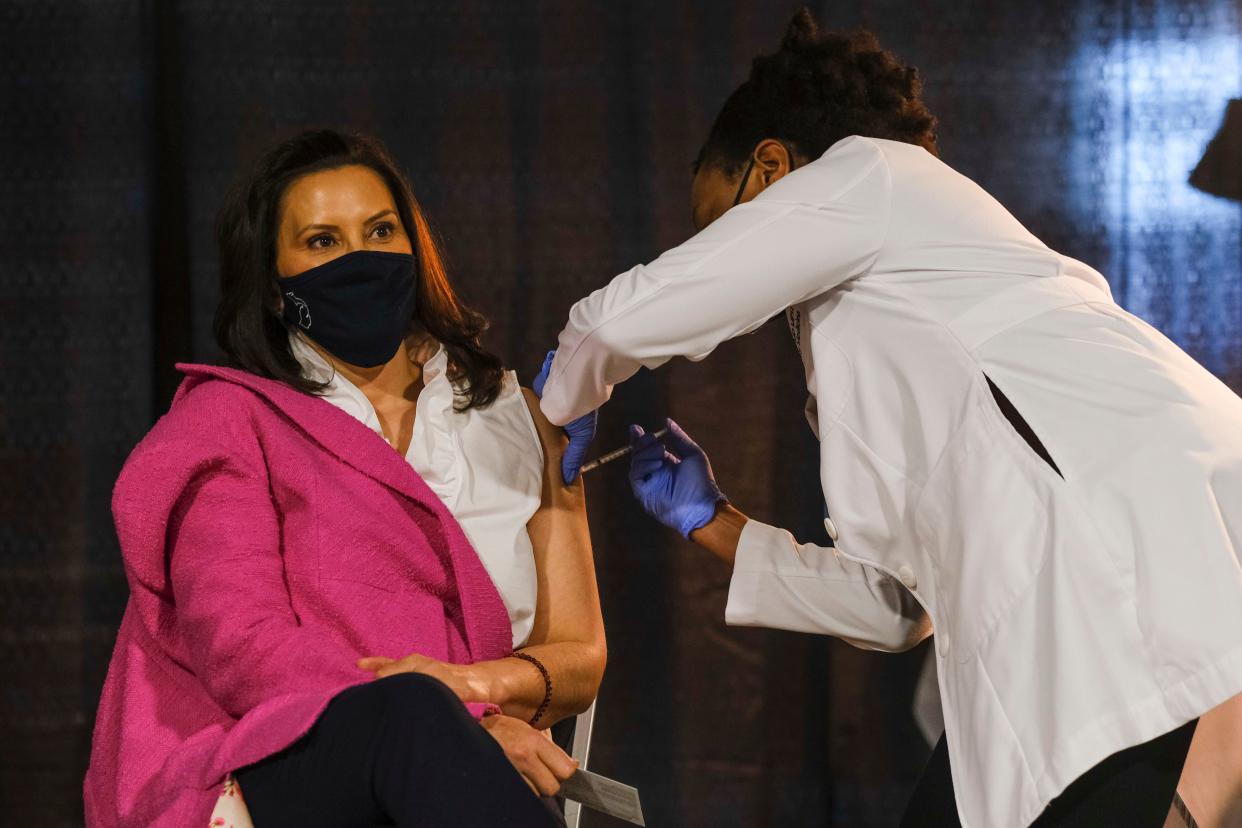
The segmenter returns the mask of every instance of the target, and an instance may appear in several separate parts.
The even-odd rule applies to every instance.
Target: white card
[[[639,826],[645,826],[638,792],[635,788],[588,771],[580,769],[561,785],[560,795],[593,809]]]

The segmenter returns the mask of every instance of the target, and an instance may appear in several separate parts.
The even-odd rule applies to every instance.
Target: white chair
[[[574,721],[572,748],[570,752],[571,757],[577,760],[581,769],[587,768],[591,740],[596,707],[594,700],[587,710],[577,716]],[[569,800],[565,800],[565,809],[564,813],[567,828],[578,828],[581,818],[582,807],[579,803]]]

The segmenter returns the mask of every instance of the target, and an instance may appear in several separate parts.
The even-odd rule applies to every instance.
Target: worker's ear
[[[798,163],[786,144],[776,139],[769,138],[762,141],[756,146],[754,155],[756,162],[756,170],[765,188],[779,180],[794,169]]]

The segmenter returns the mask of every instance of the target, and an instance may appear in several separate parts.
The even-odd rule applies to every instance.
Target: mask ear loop
[[[730,207],[737,206],[748,182],[749,176],[753,169],[755,162],[754,154],[752,154],[740,182],[734,199]],[[798,167],[795,154],[788,144],[781,142],[789,157],[790,165],[789,173],[795,171]]]
[[[737,206],[743,193],[754,165],[755,159],[753,153],[752,154],[739,185],[734,199],[731,206]]]

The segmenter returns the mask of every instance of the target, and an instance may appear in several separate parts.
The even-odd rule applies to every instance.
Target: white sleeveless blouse
[[[442,345],[423,365],[424,387],[416,403],[416,417],[406,459],[457,519],[491,577],[509,614],[515,648],[525,643],[532,631],[537,594],[537,580],[532,548],[526,525],[542,502],[544,456],[540,437],[515,373],[506,371],[498,398],[490,406],[459,412],[454,410],[456,392],[447,375],[448,357]],[[297,335],[291,335],[292,350],[308,378],[329,383],[321,397],[383,436],[379,420],[369,400],[353,383],[333,370],[322,356]]]

